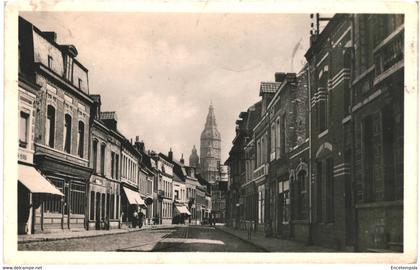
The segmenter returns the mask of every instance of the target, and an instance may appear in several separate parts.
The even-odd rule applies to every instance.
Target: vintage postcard
[[[80,3],[39,1],[23,2],[6,3],[5,22],[5,88],[4,219],[4,255],[6,264],[134,263],[415,263],[417,259],[417,196],[418,4],[410,1],[345,1],[337,3],[327,1],[249,2],[140,2],[92,1]]]

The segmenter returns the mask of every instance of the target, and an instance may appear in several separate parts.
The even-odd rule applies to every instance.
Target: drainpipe
[[[312,186],[313,188],[312,181],[312,141],[311,136],[312,132],[311,121],[311,85],[310,68],[310,64],[308,63],[307,75],[308,87],[308,120],[309,124],[308,127],[309,149],[309,159],[308,166],[309,188],[309,241],[311,244],[312,240]]]

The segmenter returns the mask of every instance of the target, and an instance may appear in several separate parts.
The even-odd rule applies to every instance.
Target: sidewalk
[[[29,235],[18,235],[18,244],[23,243],[35,242],[50,241],[69,239],[85,238],[101,236],[106,235],[120,234],[138,231],[159,229],[172,228],[178,226],[184,226],[186,225],[173,224],[168,225],[145,225],[141,228],[126,228],[106,230],[86,230],[82,229],[74,230],[59,230],[45,233],[41,233]]]
[[[248,236],[247,231],[241,230],[237,230],[230,228],[226,226],[216,226],[216,228],[224,232],[234,236],[255,246],[267,252],[339,252],[336,250],[330,249],[317,246],[310,246],[304,243],[299,242],[290,240],[278,239],[279,238],[266,237],[261,233],[252,233],[251,240],[248,240]]]

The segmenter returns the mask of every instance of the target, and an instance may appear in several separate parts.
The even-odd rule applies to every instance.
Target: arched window
[[[64,151],[68,153],[70,153],[71,149],[71,131],[72,119],[70,115],[69,114],[65,114],[64,133]]]
[[[53,106],[49,105],[48,104],[47,111],[46,129],[45,138],[45,142],[48,146],[52,148],[54,147],[55,137],[55,109]]]
[[[84,155],[84,123],[81,121],[79,121],[78,126],[78,133],[77,140],[78,150],[78,154],[82,159]]]

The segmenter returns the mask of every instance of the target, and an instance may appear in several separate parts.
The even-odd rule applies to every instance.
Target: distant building
[[[200,175],[210,183],[214,183],[217,179],[219,175],[219,170],[218,168],[220,164],[221,154],[221,139],[219,131],[217,129],[216,121],[214,113],[214,109],[212,105],[210,105],[208,114],[206,120],[205,127],[201,134],[200,143]]]

